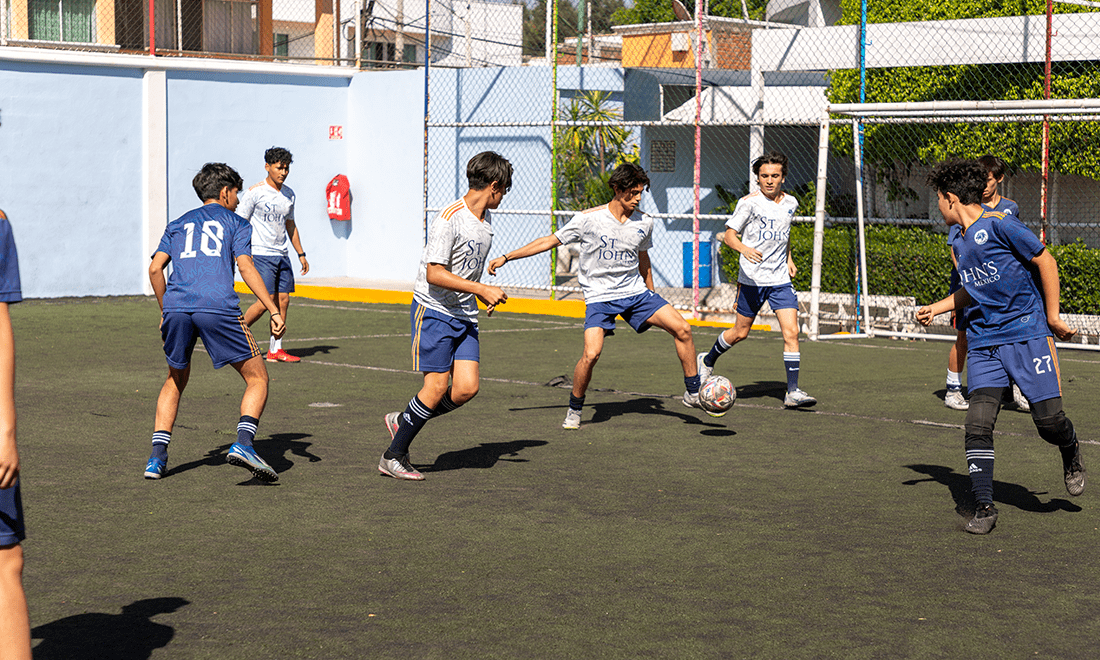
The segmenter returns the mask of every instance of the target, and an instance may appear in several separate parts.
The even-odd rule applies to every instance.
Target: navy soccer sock
[[[387,459],[408,454],[410,444],[426,423],[433,415],[433,411],[427,408],[415,395],[410,401],[402,415],[399,427],[387,452]]]
[[[704,364],[709,367],[713,367],[719,357],[731,348],[732,344],[727,344],[724,339],[724,333],[720,333],[713,346],[704,358]]]
[[[237,429],[237,444],[247,447],[252,447],[255,436],[257,432],[258,423],[259,419],[243,414],[240,418]]]
[[[684,378],[684,382],[688,393],[693,394],[698,394],[700,387],[700,378],[698,374],[694,376]]]
[[[580,412],[582,410],[585,399],[585,396],[580,397],[576,397],[571,394],[570,395],[569,409]]]
[[[966,455],[968,470],[975,498],[979,505],[984,504],[993,504],[993,480],[994,452],[993,447],[988,448],[976,448],[967,450]]]
[[[783,354],[783,358],[787,379],[787,386],[789,392],[798,389],[798,381],[800,366],[800,352],[785,352]]]
[[[451,397],[451,391],[449,387],[440,402],[440,403],[435,409],[431,417],[434,418],[440,416],[458,409],[462,405],[454,403]]]
[[[168,454],[168,446],[171,440],[171,433],[167,431],[155,431],[152,437],[152,449],[151,458],[155,458],[166,461]]]

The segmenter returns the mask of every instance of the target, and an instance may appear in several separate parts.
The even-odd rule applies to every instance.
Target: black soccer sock
[[[582,410],[585,399],[585,396],[580,397],[576,397],[571,394],[570,397],[569,407],[570,409],[578,412]]]
[[[449,387],[439,404],[434,411],[432,417],[437,417],[453,411],[460,407],[462,405],[454,403],[451,397],[451,391]]]
[[[246,415],[241,415],[237,429],[237,444],[247,447],[252,447],[255,436],[257,432],[258,422],[257,418]]]
[[[168,454],[168,446],[171,440],[171,433],[167,431],[155,431],[152,437],[152,449],[151,458],[155,458],[166,461]]]
[[[720,333],[713,346],[704,358],[704,364],[709,367],[713,367],[719,357],[731,348],[732,344],[727,344],[724,339],[724,333]]]
[[[419,398],[414,396],[402,414],[402,420],[389,448],[390,453],[400,456],[408,454],[410,444],[426,423],[433,415],[433,411],[426,406]]]
[[[693,376],[684,378],[684,382],[688,393],[693,394],[698,394],[700,387],[700,378],[698,374]]]

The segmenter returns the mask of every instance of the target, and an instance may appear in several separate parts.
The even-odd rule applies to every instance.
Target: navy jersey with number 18
[[[163,312],[206,312],[236,316],[240,314],[239,299],[234,289],[234,270],[236,258],[243,255],[251,256],[251,227],[247,221],[219,204],[211,203],[188,212],[168,225],[158,247],[158,251],[167,254],[171,260],[172,268],[163,302]]]

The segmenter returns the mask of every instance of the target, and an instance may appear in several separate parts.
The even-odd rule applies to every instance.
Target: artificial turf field
[[[1038,439],[1029,415],[1006,409],[998,421],[996,495],[1001,520],[989,537],[966,535],[955,507],[968,505],[961,413],[942,406],[947,343],[880,340],[802,343],[802,386],[821,401],[813,410],[786,411],[779,333],[757,332],[722,358],[715,369],[736,384],[740,399],[727,416],[716,420],[680,404],[683,382],[670,337],[658,330],[637,337],[625,324],[606,342],[578,432],[561,430],[569,392],[543,384],[572,370],[582,342],[577,319],[499,313],[481,321],[481,392],[468,406],[428,424],[411,448],[425,482],[400,482],[378,474],[377,459],[390,441],[381,416],[403,408],[422,382],[410,369],[408,308],[294,299],[283,347],[304,359],[299,365],[268,364],[272,385],[255,447],[281,475],[277,485],[264,485],[224,460],[235,433],[243,384],[232,367],[214,371],[199,350],[172,441],[166,479],[143,480],[157,394],[166,374],[154,298],[28,301],[12,308],[18,351],[17,395],[24,503],[28,526],[25,578],[37,660],[59,658],[1095,658],[1100,629],[1100,565],[1091,557],[1100,538],[1100,481],[1076,499],[1065,494],[1057,450]],[[1060,360],[1065,406],[1083,441],[1085,467],[1100,466],[1100,354],[1063,350]],[[709,349],[717,329],[696,328],[697,349]]]

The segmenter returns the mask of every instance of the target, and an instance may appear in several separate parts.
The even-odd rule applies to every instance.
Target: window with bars
[[[94,21],[94,0],[31,0],[28,4],[29,14],[29,37],[34,40],[86,43],[95,42]]]

